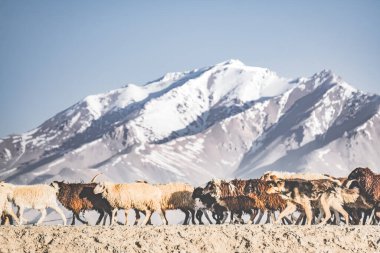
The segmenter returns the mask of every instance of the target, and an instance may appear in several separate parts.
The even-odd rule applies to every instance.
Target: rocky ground
[[[76,253],[83,252],[380,252],[380,227],[376,226],[286,226],[264,225],[227,225],[185,226],[177,225],[137,227],[119,225],[110,227],[94,226],[4,226],[0,227],[0,252],[72,252]]]

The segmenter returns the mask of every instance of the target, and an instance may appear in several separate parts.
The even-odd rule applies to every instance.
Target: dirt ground
[[[0,252],[71,252],[75,253],[84,252],[380,252],[380,227],[376,226],[297,226],[265,225],[195,225],[185,226],[179,225],[139,227],[117,225],[112,227],[94,226],[4,226],[0,227]]]

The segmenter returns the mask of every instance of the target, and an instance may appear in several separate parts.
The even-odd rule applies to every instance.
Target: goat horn
[[[102,174],[104,173],[99,173],[97,174],[92,178],[91,183],[93,183],[96,178],[97,177]]]

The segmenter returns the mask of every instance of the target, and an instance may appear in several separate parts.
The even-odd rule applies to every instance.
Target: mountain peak
[[[216,64],[216,66],[223,66],[230,65],[241,66],[245,66],[245,64],[241,61],[237,59],[229,59],[229,60],[221,62],[221,63]]]

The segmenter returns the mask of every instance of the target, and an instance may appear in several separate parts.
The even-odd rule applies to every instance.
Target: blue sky
[[[75,103],[87,95],[104,92],[129,83],[141,84],[159,77],[167,72],[187,70],[210,65],[229,59],[239,59],[248,65],[267,67],[286,77],[309,76],[323,69],[331,69],[352,85],[365,91],[380,93],[380,1],[355,0],[319,1],[203,1],[72,1],[44,0],[34,1],[0,0],[0,137],[33,129],[53,115]]]

